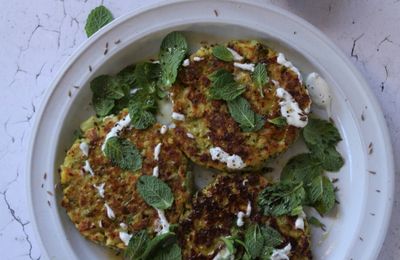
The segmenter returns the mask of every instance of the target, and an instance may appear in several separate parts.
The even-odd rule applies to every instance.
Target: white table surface
[[[136,8],[158,0],[103,1],[95,0],[0,0],[0,134],[0,259],[42,259],[40,248],[36,241],[27,206],[26,193],[26,175],[25,168],[28,144],[34,119],[45,92],[60,67],[87,37],[84,32],[86,18],[91,9],[102,3],[110,9],[116,18]],[[400,259],[400,208],[398,204],[400,197],[399,173],[400,169],[400,0],[258,0],[264,3],[271,3],[288,10],[306,19],[325,33],[351,60],[366,78],[372,91],[382,107],[391,135],[396,163],[396,192],[391,224],[384,244],[379,259]]]

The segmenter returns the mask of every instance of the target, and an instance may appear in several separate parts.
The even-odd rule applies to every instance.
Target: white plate
[[[329,229],[328,236],[323,236],[314,229],[313,248],[316,259],[376,259],[387,230],[392,203],[394,170],[391,145],[382,113],[362,76],[337,48],[318,30],[303,20],[276,7],[231,1],[202,0],[189,2],[175,1],[142,9],[118,19],[98,32],[77,51],[59,73],[49,90],[37,117],[32,138],[28,168],[28,191],[33,222],[43,247],[42,253],[52,259],[103,259],[109,257],[108,252],[81,237],[59,204],[60,194],[53,186],[59,181],[57,169],[73,140],[72,133],[84,119],[93,113],[89,103],[92,98],[88,84],[94,77],[104,73],[115,73],[127,65],[156,54],[161,40],[166,33],[175,30],[185,31],[191,44],[204,40],[211,42],[219,40],[241,38],[260,39],[283,53],[305,74],[317,70],[330,84],[333,93],[332,116],[344,139],[338,147],[347,162],[339,173],[334,174],[339,180],[338,200],[340,204],[335,215],[323,219]],[[108,55],[103,55],[107,42],[109,46]],[[51,197],[47,191],[57,195]],[[47,173],[47,179],[42,177]]]

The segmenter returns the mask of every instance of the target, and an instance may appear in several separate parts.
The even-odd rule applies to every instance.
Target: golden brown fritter
[[[170,133],[160,134],[160,125],[156,124],[152,127],[145,130],[125,129],[120,133],[120,137],[129,139],[140,150],[143,160],[142,169],[135,172],[126,171],[112,165],[102,152],[101,147],[107,134],[117,121],[126,115],[128,111],[123,111],[118,116],[105,118],[101,120],[94,117],[86,122],[84,137],[74,143],[67,153],[65,160],[61,168],[61,182],[63,189],[62,205],[66,210],[71,220],[82,235],[88,239],[102,245],[117,249],[122,249],[126,247],[119,236],[120,230],[129,234],[135,231],[146,229],[152,235],[155,231],[158,221],[158,215],[156,210],[145,203],[136,190],[137,179],[142,175],[152,175],[153,168],[158,165],[159,169],[159,178],[168,184],[174,195],[174,201],[173,206],[164,212],[169,223],[177,223],[190,204],[190,180],[187,176],[187,170],[188,163],[187,159],[177,147]],[[81,142],[86,142],[89,146],[89,155],[85,156],[79,147]],[[162,144],[158,162],[154,160],[154,148],[158,143]],[[82,169],[87,159],[95,175],[92,175]],[[108,216],[105,203],[111,208],[115,215],[114,220]],[[94,185],[99,187],[104,184],[104,199]]]
[[[270,80],[263,88],[264,97],[261,96],[259,90],[254,83],[250,71],[240,69],[234,66],[233,62],[223,62],[212,55],[212,48],[206,46],[201,48],[190,57],[190,64],[180,70],[177,81],[172,88],[173,111],[185,115],[185,121],[175,120],[176,127],[174,133],[179,146],[190,159],[201,165],[225,171],[233,171],[227,165],[216,160],[212,160],[209,149],[215,147],[219,147],[230,155],[238,155],[246,163],[246,168],[241,170],[256,170],[265,166],[268,160],[287,150],[288,146],[295,141],[300,129],[290,125],[279,127],[266,121],[262,129],[256,132],[243,132],[237,123],[230,115],[226,102],[221,100],[212,100],[209,96],[210,81],[208,77],[211,73],[219,69],[224,69],[233,74],[236,81],[246,86],[246,90],[242,95],[250,102],[252,110],[268,119],[272,119],[281,116],[279,100],[276,94],[277,85],[283,88],[291,94],[302,110],[308,111],[311,101],[306,89],[299,80],[296,73],[284,66],[277,63],[277,52],[255,41],[231,41],[226,45],[245,58],[240,63],[265,63]]]
[[[213,259],[219,251],[225,247],[224,243],[220,238],[235,235],[237,233],[242,234],[247,226],[252,223],[257,223],[261,225],[268,225],[278,231],[284,237],[284,241],[277,248],[284,248],[289,242],[292,248],[289,257],[293,260],[300,260],[311,259],[310,238],[310,230],[306,221],[304,230],[294,228],[297,217],[285,216],[275,218],[263,216],[260,212],[256,203],[258,194],[268,183],[266,179],[257,173],[247,174],[235,174],[223,174],[218,176],[215,181],[206,187],[196,195],[193,201],[192,210],[180,224],[179,231],[180,240],[182,247],[182,254],[184,259]],[[246,212],[249,202],[251,206],[251,212],[250,217],[243,218],[245,224],[241,227],[237,227],[238,211]]]

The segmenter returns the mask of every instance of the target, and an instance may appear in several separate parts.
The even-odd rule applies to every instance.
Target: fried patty
[[[277,62],[278,53],[257,41],[231,41],[226,45],[244,57],[239,63],[265,64],[270,79],[263,89],[264,98],[261,96],[259,90],[252,80],[252,73],[234,66],[233,62],[223,62],[212,55],[212,46],[204,46],[191,56],[189,65],[181,68],[176,82],[171,89],[171,96],[173,103],[173,111],[185,116],[185,120],[175,120],[176,127],[174,133],[179,146],[190,159],[201,165],[225,171],[232,171],[226,164],[211,158],[210,148],[218,147],[230,155],[238,155],[247,166],[240,170],[257,170],[265,166],[270,159],[287,150],[289,145],[295,141],[300,130],[294,126],[288,125],[279,127],[266,121],[262,129],[256,132],[243,132],[236,121],[230,115],[226,102],[221,100],[212,100],[209,96],[209,90],[211,83],[208,76],[219,69],[224,69],[234,74],[235,81],[246,86],[246,91],[241,95],[248,100],[253,111],[261,115],[266,119],[273,119],[281,116],[279,100],[276,94],[277,86],[281,87],[291,94],[302,110],[307,112],[311,104],[311,100],[306,89],[294,71],[282,65]]]
[[[275,218],[263,216],[260,212],[256,203],[258,194],[268,183],[266,179],[257,173],[251,174],[225,174],[219,175],[213,183],[206,187],[195,196],[193,203],[192,210],[181,223],[179,229],[180,243],[181,241],[183,259],[213,259],[225,246],[221,238],[238,234],[242,236],[245,229],[250,223],[257,223],[261,225],[268,225],[276,230],[283,236],[284,240],[277,248],[284,248],[289,242],[291,245],[291,250],[289,256],[291,260],[306,259],[311,259],[310,238],[310,228],[306,222],[304,230],[294,228],[297,217],[285,216]],[[251,206],[251,212],[249,217],[244,217],[244,226],[238,227],[237,223],[239,211],[246,212],[249,203]]]
[[[88,239],[102,245],[116,249],[122,249],[127,247],[120,238],[120,231],[129,234],[146,228],[150,235],[154,235],[156,230],[159,226],[159,220],[157,211],[145,203],[136,189],[136,184],[140,175],[152,175],[153,168],[158,165],[159,169],[159,178],[168,184],[174,195],[174,203],[170,209],[164,211],[169,224],[178,223],[182,215],[190,206],[190,179],[187,174],[188,160],[177,147],[170,133],[161,134],[159,123],[146,130],[125,129],[120,133],[120,137],[129,139],[138,149],[141,153],[143,161],[141,170],[133,172],[127,171],[115,166],[106,158],[101,149],[106,135],[118,120],[122,119],[127,113],[126,109],[117,116],[107,117],[103,120],[93,117],[85,123],[85,130],[82,138],[77,140],[68,151],[64,162],[61,166],[61,182],[63,190],[62,206],[66,209],[68,215],[81,234]],[[89,153],[86,157],[79,147],[82,142],[86,142],[89,146]],[[161,142],[161,151],[157,162],[154,158],[154,148]],[[87,160],[93,170],[94,176],[83,169]],[[104,198],[95,186],[99,187],[104,184]],[[115,218],[110,217],[107,211],[106,205],[113,211]]]

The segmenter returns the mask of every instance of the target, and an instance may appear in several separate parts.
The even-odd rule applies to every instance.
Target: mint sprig
[[[188,50],[188,46],[185,37],[181,33],[177,32],[172,32],[167,35],[162,41],[159,54],[159,58],[161,67],[161,76],[160,80],[161,84],[164,88],[168,88],[175,82],[177,75],[178,70]]]
[[[122,169],[126,170],[135,171],[139,170],[142,166],[142,160],[141,156],[139,152],[133,143],[126,139],[123,139],[119,137],[112,137],[107,140],[104,152],[106,156],[114,165],[118,166]]]
[[[217,58],[220,60],[227,62],[229,62],[233,61],[234,58],[233,55],[225,46],[221,45],[218,45],[212,48],[212,54]]]
[[[261,97],[264,97],[263,87],[269,80],[269,79],[265,65],[261,63],[258,63],[255,67],[252,76],[254,82],[256,86],[259,90]]]
[[[88,16],[85,27],[85,30],[88,37],[92,35],[107,24],[111,22],[113,19],[113,17],[111,13],[105,6],[101,5],[92,10]]]
[[[258,224],[252,224],[246,230],[244,238],[245,238],[244,242],[246,246],[247,250],[252,258],[256,258],[261,255],[264,245],[264,237]]]
[[[147,204],[157,209],[163,210],[171,207],[173,203],[174,199],[173,194],[169,186],[164,182],[158,178],[153,176],[141,176],[137,184],[137,189],[140,195]]]
[[[259,194],[257,202],[260,208],[264,215],[271,216],[296,215],[300,213],[306,197],[306,194],[302,182],[282,181],[268,186]]]
[[[267,119],[268,122],[272,124],[277,126],[278,127],[282,127],[287,125],[287,121],[285,117],[281,116],[271,119]]]
[[[131,260],[166,259],[177,260],[181,259],[181,249],[177,243],[177,239],[175,233],[170,232],[156,236],[151,240],[146,230],[142,230],[133,234],[130,240],[127,248],[124,255],[126,259]]]

